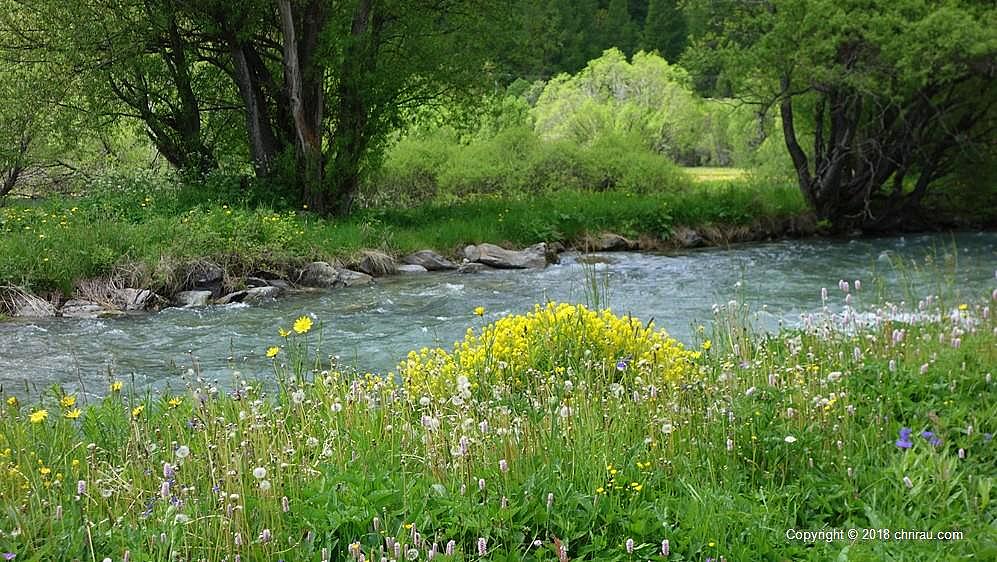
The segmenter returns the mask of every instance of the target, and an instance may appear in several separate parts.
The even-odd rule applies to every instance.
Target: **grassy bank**
[[[364,249],[378,249],[396,255],[428,247],[449,254],[466,244],[485,242],[522,246],[542,241],[574,241],[586,234],[606,230],[633,237],[644,235],[665,239],[675,226],[743,226],[759,221],[777,222],[801,214],[805,206],[796,190],[750,184],[691,184],[646,194],[618,191],[563,190],[536,194],[503,194],[470,196],[452,203],[424,203],[404,208],[370,208],[343,220],[324,220],[303,209],[289,209],[278,196],[242,191],[235,182],[203,186],[180,186],[158,180],[131,180],[95,188],[86,196],[50,198],[39,202],[14,201],[0,211],[0,284],[13,284],[37,292],[57,290],[68,296],[79,280],[117,274],[130,284],[170,292],[181,283],[188,263],[207,260],[223,266],[236,276],[257,271],[285,272],[308,260],[349,261]]]
[[[551,306],[475,329],[455,350],[425,350],[409,355],[392,378],[354,376],[324,362],[328,350],[318,350],[322,326],[304,317],[273,328],[274,381],[242,381],[236,372],[225,390],[190,373],[187,392],[151,396],[109,377],[103,400],[52,392],[39,404],[24,404],[4,395],[0,420],[0,549],[18,560],[301,560],[414,559],[457,560],[557,560],[611,560],[992,560],[997,554],[997,505],[993,500],[997,415],[990,366],[997,364],[997,328],[989,295],[978,303],[927,301],[919,311],[886,306],[869,310],[870,325],[857,325],[857,315],[813,317],[804,331],[765,336],[753,332],[737,302],[721,308],[693,351],[635,320],[571,306]],[[858,528],[856,539],[804,540],[791,532]],[[927,540],[893,538],[900,530],[962,534]],[[907,324],[893,319],[908,313],[925,320]]]

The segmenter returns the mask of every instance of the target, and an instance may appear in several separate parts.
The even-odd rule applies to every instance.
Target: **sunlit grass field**
[[[991,312],[997,293],[973,302],[948,302],[939,298],[852,308],[869,290],[844,282],[825,297],[825,309],[802,319],[801,328],[770,336],[754,331],[745,305],[736,300],[719,307],[691,349],[631,315],[554,303],[489,324],[482,318],[454,348],[414,350],[392,374],[345,372],[329,361],[335,350],[320,348],[324,319],[303,315],[273,328],[272,379],[209,381],[189,371],[184,392],[149,393],[113,373],[100,397],[53,390],[38,400],[4,395],[0,422],[0,554],[15,560],[617,560],[991,560],[997,557],[993,487],[997,460],[994,367],[997,363],[997,325]],[[875,530],[875,538],[804,541],[791,533],[831,529]],[[961,539],[899,540],[890,537],[901,531],[961,533]]]

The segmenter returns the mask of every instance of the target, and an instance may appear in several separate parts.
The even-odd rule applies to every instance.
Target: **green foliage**
[[[991,154],[996,80],[992,63],[997,51],[997,39],[991,31],[997,23],[997,11],[992,4],[967,1],[936,3],[914,1],[834,2],[827,0],[794,0],[777,3],[775,10],[759,3],[742,3],[727,11],[704,10],[711,15],[707,30],[686,60],[701,74],[712,74],[719,65],[736,86],[738,97],[763,108],[778,107],[785,142],[803,193],[819,218],[830,221],[840,230],[899,228],[916,219],[926,195],[937,181],[956,172],[966,153]]]

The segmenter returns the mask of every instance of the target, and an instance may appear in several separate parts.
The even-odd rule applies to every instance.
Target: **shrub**
[[[467,393],[480,386],[490,389],[497,385],[507,385],[515,391],[544,384],[541,374],[565,375],[571,369],[600,373],[606,382],[631,381],[640,376],[648,384],[663,385],[680,381],[692,373],[692,361],[700,355],[686,349],[662,330],[656,330],[653,323],[644,324],[632,316],[620,317],[608,310],[596,311],[580,305],[549,303],[544,306],[536,305],[532,312],[522,315],[510,315],[484,327],[478,335],[470,328],[464,340],[456,344],[453,354],[437,348],[411,352],[406,360],[399,365],[399,373],[408,392],[414,396],[429,394],[439,397]]]

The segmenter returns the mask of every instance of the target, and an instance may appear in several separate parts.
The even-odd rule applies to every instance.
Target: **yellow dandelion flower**
[[[181,397],[177,396],[172,398],[168,401],[168,404],[170,408],[176,408],[180,406],[182,404],[183,400]]]
[[[132,409],[132,417],[134,418],[138,418],[142,413],[144,409],[144,405],[140,404]]]
[[[701,344],[702,350],[706,351],[710,350],[712,346],[712,342],[710,340],[706,340]]]
[[[278,331],[278,335],[283,338],[287,338],[291,333],[290,331],[286,330],[283,328],[279,328]]]
[[[71,408],[75,405],[76,401],[76,397],[73,395],[64,395],[60,400],[60,405],[64,408]]]
[[[77,459],[73,459],[71,463],[72,468],[76,468],[80,465],[80,461]]]
[[[81,414],[81,410],[78,408],[76,408],[65,412],[64,416],[65,418],[74,420],[79,418]]]
[[[600,487],[599,487],[595,490],[596,494],[603,494],[605,490],[604,489],[601,485]]]
[[[307,333],[311,328],[313,324],[312,319],[307,316],[302,316],[295,320],[293,325],[293,329],[296,333],[301,334]]]
[[[475,315],[480,316],[478,317],[483,316],[485,312],[485,308],[480,306],[477,306],[473,311]]]
[[[961,311],[967,311],[969,307],[968,304],[962,303],[964,304],[959,304],[958,309]]]
[[[12,407],[17,407],[18,405],[18,401],[16,397],[12,396],[10,396],[6,401],[7,404]]]
[[[45,476],[50,474],[52,470],[48,467],[44,467],[44,466],[38,469],[41,475]]]
[[[48,411],[44,409],[40,409],[30,414],[29,419],[31,423],[40,423],[44,421],[48,416]]]
[[[115,381],[110,384],[110,391],[113,392],[119,392],[122,390],[123,386],[123,382],[121,381]]]
[[[266,352],[267,359],[268,358],[274,358],[280,352],[280,348],[275,346],[271,346],[273,347],[268,348]]]

